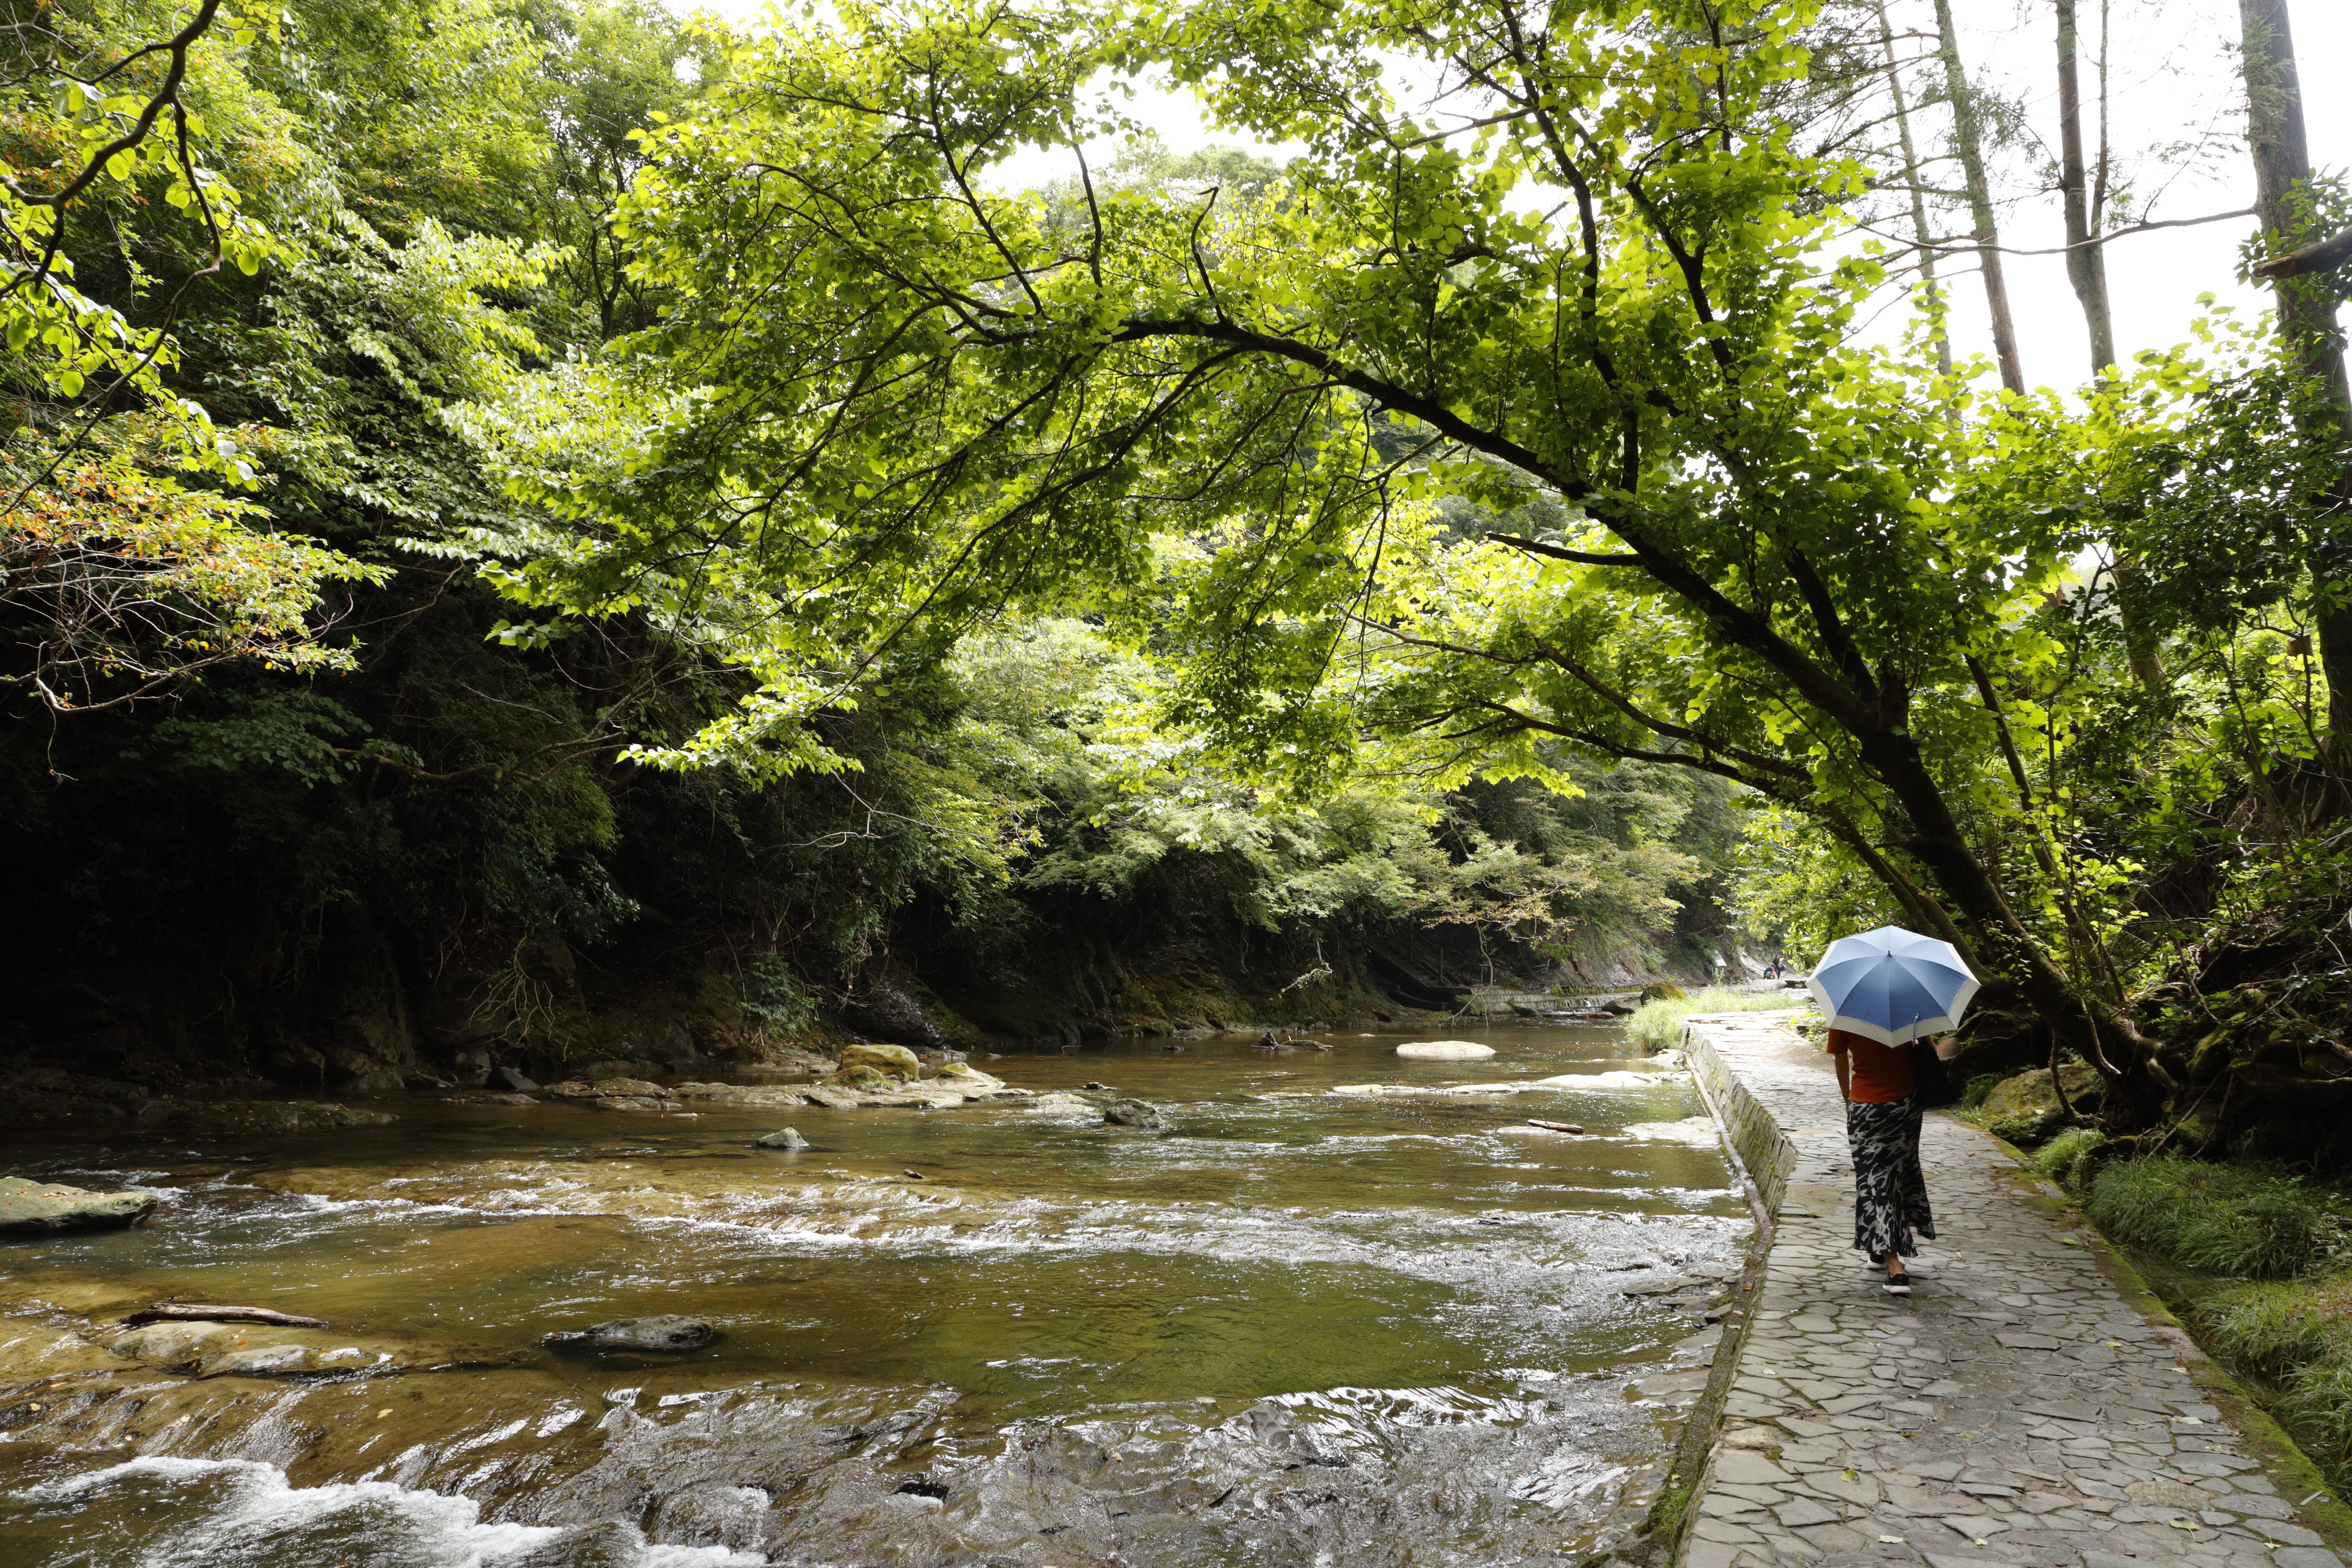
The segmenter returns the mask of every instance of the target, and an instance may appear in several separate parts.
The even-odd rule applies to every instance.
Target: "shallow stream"
[[[1396,1037],[1330,1036],[1331,1051],[1266,1057],[1242,1037],[1129,1042],[976,1064],[1036,1091],[1101,1084],[1163,1108],[1164,1133],[1103,1127],[1098,1112],[986,1103],[951,1110],[709,1110],[693,1117],[388,1096],[395,1126],[268,1139],[144,1131],[30,1136],[9,1152],[7,1173],[163,1192],[163,1210],[134,1230],[1,1246],[0,1541],[9,1568],[649,1568],[692,1564],[1514,1565],[1572,1562],[1638,1521],[1708,1352],[1704,1322],[1749,1237],[1748,1211],[1687,1078],[1648,1081],[1614,1027],[1495,1030],[1489,1062],[1402,1061]],[[121,1358],[107,1330],[131,1308],[167,1297],[263,1303],[326,1319],[327,1373],[192,1377]],[[538,1344],[548,1331],[667,1311],[713,1319],[726,1340],[687,1357],[563,1357]],[[1510,1094],[1332,1093],[1342,1086],[1433,1089],[1561,1075],[1592,1082]],[[746,1146],[787,1121],[815,1146],[789,1155]],[[1583,1138],[1529,1127],[1528,1117],[1583,1124]]]

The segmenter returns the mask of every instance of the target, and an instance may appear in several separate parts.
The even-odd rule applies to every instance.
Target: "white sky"
[[[2227,143],[2209,161],[2174,157],[2141,161],[2137,182],[2143,218],[2189,218],[2252,205],[2254,177],[2241,136],[2237,0],[2108,0],[2116,41],[2110,64],[2114,144],[2119,158],[2210,131]],[[2241,288],[2232,276],[2237,247],[2253,226],[2251,218],[2121,237],[2107,247],[2107,270],[2119,357],[2185,341],[2206,291],[2249,311],[2264,308],[2267,294]],[[2031,130],[2055,143],[2054,23],[2048,0],[1955,0],[1970,72],[2024,98]],[[2340,89],[2341,65],[2352,57],[2352,4],[2345,0],[2289,0],[2314,164],[2322,170],[2352,167],[2352,96]],[[2007,258],[2011,304],[2028,382],[2072,388],[2090,374],[2087,334],[2059,256]],[[1218,142],[1255,143],[1208,126],[1192,95],[1139,87],[1127,109],[1177,151]],[[2061,210],[2055,193],[2018,201],[2003,212],[2001,243],[2015,250],[2053,247],[2063,243]],[[1990,353],[1982,288],[1969,275],[1953,288],[1955,343]],[[1061,158],[1042,154],[1004,168],[1000,176],[1025,184],[1068,174]],[[2089,97],[2099,0],[2077,0],[2083,16],[2084,92]],[[699,0],[726,17],[749,22],[764,10],[764,0]],[[1932,25],[1932,13],[1923,0],[1892,0],[1897,24]],[[2009,161],[2010,188],[2030,185],[2030,155]],[[1117,152],[1106,146],[1087,150],[1098,167]],[[1929,140],[1937,122],[1922,120],[1920,134]]]

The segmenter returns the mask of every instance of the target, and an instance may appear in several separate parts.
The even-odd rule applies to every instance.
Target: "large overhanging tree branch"
[[[1980,854],[1956,798],[1990,752],[1964,659],[1991,647],[2078,543],[2062,518],[1979,502],[1965,479],[1972,448],[1924,365],[1848,344],[1853,311],[1881,277],[1874,262],[1827,258],[1830,205],[1859,175],[1800,156],[1760,103],[1803,68],[1794,0],[1346,5],[1292,11],[1212,0],[1112,16],[1048,3],[852,14],[845,32],[747,44],[705,112],[648,136],[649,167],[619,220],[673,310],[593,377],[562,377],[507,419],[514,484],[572,521],[563,547],[507,563],[509,593],[565,615],[646,607],[762,673],[771,700],[659,759],[686,763],[781,731],[835,692],[794,671],[855,666],[857,649],[943,634],[999,605],[1082,602],[1138,616],[1189,671],[1188,703],[1261,756],[1311,772],[1372,712],[1411,729],[1416,708],[1569,739],[1607,755],[1659,754],[1755,780],[1856,836],[1909,909],[1927,895],[1853,824],[1885,823],[1989,963],[2003,968],[2064,1035],[2137,1039],[2048,954]],[[1158,61],[1202,88],[1227,121],[1309,149],[1256,201],[1200,185],[1103,187],[1073,159],[1067,195],[1003,193],[986,172],[1020,147],[1083,140],[1077,88],[1100,68]],[[1342,634],[1373,596],[1370,618],[1423,641],[1475,649],[1519,637],[1511,694],[1471,695],[1501,664],[1480,656],[1332,679]],[[1411,501],[1445,491],[1502,517],[1535,502],[1573,510],[1572,536],[1502,528],[1468,552],[1434,548]],[[1437,79],[1454,121],[1391,107],[1396,58]],[[611,430],[617,398],[645,425],[640,445],[583,460],[583,429]]]

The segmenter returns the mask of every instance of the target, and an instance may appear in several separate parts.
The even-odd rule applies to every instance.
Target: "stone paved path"
[[[2148,1320],[2117,1289],[2076,1232],[2028,1201],[2014,1163],[1987,1135],[1942,1115],[1928,1117],[1922,1152],[1941,1237],[1914,1266],[1915,1296],[1890,1299],[1852,1245],[1852,1190],[1841,1100],[1828,1060],[1769,1014],[1695,1022],[1694,1031],[1778,1125],[1795,1152],[1751,1331],[1683,1549],[1685,1568],[1757,1568],[1785,1563],[1926,1563],[1935,1568],[2021,1564],[2132,1568],[2156,1563],[2231,1568],[2342,1568],[2342,1562],[2279,1493],[2184,1367],[2200,1354],[2178,1329]]]

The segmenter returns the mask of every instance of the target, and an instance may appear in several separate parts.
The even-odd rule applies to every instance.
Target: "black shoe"
[[[1911,1293],[1911,1277],[1906,1272],[1888,1276],[1884,1282],[1884,1289],[1890,1295],[1908,1297]]]

